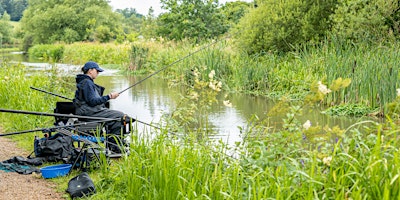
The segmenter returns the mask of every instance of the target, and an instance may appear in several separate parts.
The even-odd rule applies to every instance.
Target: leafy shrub
[[[251,54],[270,51],[285,52],[292,50],[294,46],[310,41],[317,40],[324,37],[325,33],[330,27],[330,20],[329,18],[333,11],[336,0],[330,0],[321,2],[317,1],[314,2],[293,0],[287,1],[264,0],[259,3],[257,8],[250,10],[249,14],[245,15],[240,21],[237,27],[237,32],[236,37],[238,45],[242,50]]]
[[[81,64],[86,62],[90,60],[95,61],[102,64],[129,64],[129,50],[130,46],[121,44],[122,45],[117,45],[109,43],[108,44],[90,43],[82,43],[78,42],[80,43],[75,43],[65,46],[65,50],[64,55],[63,62],[68,63]]]
[[[64,52],[64,45],[60,44],[55,44],[57,45],[36,45],[31,48],[30,48],[28,52],[30,57],[38,59],[43,59],[46,61],[50,61],[57,62],[61,60],[63,56]]]
[[[400,13],[398,9],[399,5],[398,1],[390,0],[377,0],[373,1],[357,0],[339,0],[337,8],[334,15],[331,16],[334,23],[333,30],[333,34],[345,39],[358,40],[366,40],[373,41],[377,39],[387,38],[389,36],[394,34],[398,36],[398,21]]]

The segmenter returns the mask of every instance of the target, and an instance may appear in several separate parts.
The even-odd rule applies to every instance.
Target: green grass
[[[31,89],[30,86],[41,88],[56,93],[63,94],[65,83],[60,79],[53,75],[46,75],[44,72],[27,76],[25,67],[21,64],[10,64],[2,62],[0,66],[1,70],[0,71],[0,107],[4,109],[15,110],[22,110],[38,112],[52,112],[57,98],[39,92]],[[12,132],[24,130],[29,130],[48,126],[52,126],[53,118],[22,114],[4,113],[0,113],[1,117],[0,121],[5,132]],[[28,134],[16,135],[13,139],[25,142],[21,146],[33,147],[33,135],[36,133],[26,133]]]

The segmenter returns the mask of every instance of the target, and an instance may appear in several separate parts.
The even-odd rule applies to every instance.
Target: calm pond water
[[[148,123],[158,123],[163,113],[168,113],[176,107],[181,91],[177,88],[172,88],[168,87],[168,82],[156,76],[153,76],[140,84],[124,92],[117,99],[110,101],[111,109],[119,110],[141,121]],[[229,94],[228,97],[233,106],[229,107],[224,106],[222,102],[223,93],[219,102],[213,105],[208,116],[210,125],[218,133],[213,137],[220,138],[229,144],[242,140],[238,127],[246,127],[248,121],[252,116],[257,115],[261,120],[267,117],[266,113],[274,106],[274,102],[266,98],[242,94]],[[98,84],[106,87],[106,93],[113,91],[119,92],[141,80],[145,77],[118,75],[115,70],[104,69],[107,71],[101,73],[95,81]],[[304,115],[298,120],[302,123],[310,120],[313,125],[330,126],[328,127],[338,126],[343,129],[345,129],[354,123],[361,120],[352,118],[340,117],[332,117],[321,114],[319,110],[304,111]],[[54,67],[46,63],[28,61],[20,54],[11,54],[9,58],[14,61],[20,62],[34,70],[41,70],[50,69]],[[55,66],[70,75],[79,73],[80,66],[61,64]],[[279,128],[283,123],[282,118],[270,118],[271,128]]]

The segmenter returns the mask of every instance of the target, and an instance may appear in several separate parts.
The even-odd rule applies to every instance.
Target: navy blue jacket
[[[76,109],[76,114],[81,115],[91,115],[99,111],[106,109],[105,104],[111,98],[107,95],[103,97],[103,93],[105,88],[94,83],[93,79],[89,76],[85,74],[78,74],[76,77],[77,89],[75,93],[75,97],[74,101]]]

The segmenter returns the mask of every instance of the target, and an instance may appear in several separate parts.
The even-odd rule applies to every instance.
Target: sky
[[[150,7],[153,7],[154,11],[154,13],[156,16],[162,12],[161,6],[160,4],[160,0],[110,0],[110,4],[113,8],[114,9],[135,8],[138,13],[143,15],[147,15]],[[219,0],[219,3],[222,4],[229,1],[235,1],[233,0]],[[243,0],[242,1],[251,2],[254,0]]]

